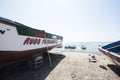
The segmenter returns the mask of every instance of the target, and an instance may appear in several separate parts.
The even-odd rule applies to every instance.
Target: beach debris
[[[77,79],[76,78],[76,72],[72,72],[74,73],[71,73],[71,76],[73,80]]]
[[[92,57],[89,53],[90,58],[89,56],[89,62],[97,62],[97,60],[95,56],[96,55],[92,55]]]
[[[104,65],[100,65],[100,68],[107,70],[106,66]]]
[[[88,55],[91,56],[91,54]]]

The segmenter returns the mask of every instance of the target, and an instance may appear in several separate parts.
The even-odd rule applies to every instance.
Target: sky
[[[0,0],[0,16],[5,18],[10,19],[14,21],[19,22],[30,27],[37,29],[44,30],[51,33],[63,36],[64,42],[93,42],[93,41],[97,42],[116,41],[120,40],[120,0]]]

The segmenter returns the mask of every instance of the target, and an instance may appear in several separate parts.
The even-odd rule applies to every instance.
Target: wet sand
[[[55,51],[50,51],[52,60],[52,69],[49,65],[48,58],[45,54],[44,57],[44,62],[43,66],[42,66],[38,69],[31,69],[27,67],[30,67],[25,64],[21,64],[23,65],[16,68],[13,68],[9,70],[4,69],[1,73],[0,71],[0,80],[120,80],[120,69],[118,69],[116,65],[107,57],[106,56],[101,54],[83,53],[77,52],[61,51],[57,51],[53,50]],[[90,55],[95,55],[97,62],[89,62],[89,59]],[[101,68],[100,65],[105,67],[103,67]]]

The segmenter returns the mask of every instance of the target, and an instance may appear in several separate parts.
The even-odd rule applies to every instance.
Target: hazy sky
[[[120,40],[120,0],[0,0],[0,16],[3,17],[19,22],[34,28],[47,31],[48,32],[63,36],[64,38],[64,42],[83,42],[88,41],[86,42],[93,41],[115,41]]]

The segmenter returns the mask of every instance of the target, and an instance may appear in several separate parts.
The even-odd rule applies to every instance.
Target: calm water
[[[99,52],[98,49],[99,46],[103,46],[112,42],[71,42],[73,43],[67,42],[67,43],[63,43],[63,47],[61,48],[56,48],[53,50],[57,50],[70,51],[81,52],[85,52],[98,53]],[[64,47],[68,45],[71,45],[76,46],[76,49],[65,49]],[[84,50],[82,50],[81,47],[83,45],[87,48]]]

